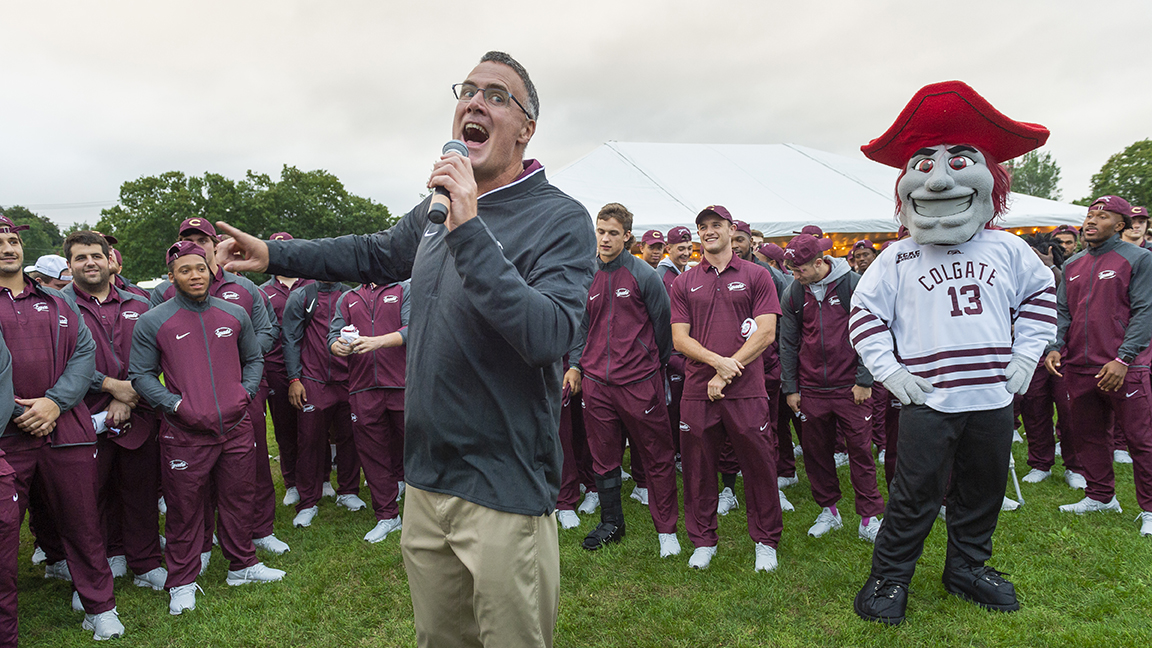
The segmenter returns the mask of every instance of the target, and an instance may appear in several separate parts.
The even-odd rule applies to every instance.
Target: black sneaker
[[[1004,574],[990,567],[982,566],[973,568],[966,565],[947,567],[942,578],[944,588],[952,594],[973,602],[982,607],[991,611],[1010,612],[1018,610],[1020,606],[1012,583],[1003,578]]]
[[[608,522],[601,522],[587,535],[582,544],[583,548],[590,551],[594,551],[609,543],[618,543],[625,537],[625,526],[623,522],[618,525]]]
[[[858,616],[867,621],[873,621],[895,626],[904,622],[907,604],[907,585],[882,577],[870,575],[864,586],[856,596],[854,602],[854,610]]]

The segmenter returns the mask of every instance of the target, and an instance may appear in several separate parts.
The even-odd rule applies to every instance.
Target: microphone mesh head
[[[450,152],[455,152],[464,157],[469,157],[469,153],[466,144],[460,140],[454,139],[447,142],[442,149],[442,154],[446,154]]]

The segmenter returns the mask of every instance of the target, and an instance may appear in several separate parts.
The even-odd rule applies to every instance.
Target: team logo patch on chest
[[[236,301],[240,298],[239,294],[233,291],[225,291],[221,296],[223,299],[228,300]]]
[[[183,460],[174,459],[169,461],[170,469],[182,471],[188,469],[188,463]]]
[[[743,291],[746,289],[746,285],[744,283],[737,281],[733,281],[728,284],[727,287],[729,291]]]
[[[1098,275],[1098,279],[1103,280],[1114,278],[1117,274],[1111,270],[1102,270]]]
[[[59,326],[62,328],[68,328],[68,318],[64,315],[60,315],[58,319]]]
[[[48,305],[44,302],[38,302],[33,305],[34,310],[38,312],[45,312],[49,309]]]
[[[630,296],[630,291],[625,288],[620,288],[615,291],[615,296],[618,298],[626,298]]]
[[[841,302],[838,296],[834,295],[830,297],[828,301],[829,305],[839,305]]]
[[[214,332],[217,337],[220,338],[230,337],[233,333],[233,329],[226,327],[219,327]]]
[[[121,314],[124,319],[132,321],[137,321],[140,313],[133,311],[125,311]]]
[[[394,295],[387,295],[382,298],[382,303],[395,303],[399,301],[398,297]]]

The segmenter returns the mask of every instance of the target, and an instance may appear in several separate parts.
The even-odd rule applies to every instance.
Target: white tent
[[[694,217],[705,205],[722,204],[737,218],[746,221],[769,237],[789,236],[806,224],[817,224],[827,232],[895,232],[899,225],[894,216],[894,185],[899,171],[863,158],[851,158],[792,144],[749,145],[729,144],[676,144],[609,142],[550,176],[551,182],[581,202],[593,216],[608,202],[621,202],[636,216],[633,229],[637,234],[648,229],[666,230],[678,224],[694,228]],[[1013,193],[1008,214],[997,224],[1008,229],[1055,226],[1062,224],[1081,225],[1085,213],[1082,207]]]

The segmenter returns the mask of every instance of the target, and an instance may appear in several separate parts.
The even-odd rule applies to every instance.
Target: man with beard
[[[1013,395],[1024,393],[1045,345],[1055,334],[1054,276],[1021,238],[987,225],[1006,210],[1010,177],[1000,163],[1043,145],[1049,133],[1045,127],[1009,120],[963,82],[953,81],[925,86],[913,98],[888,131],[861,149],[870,159],[901,169],[896,188],[898,215],[912,236],[891,245],[871,266],[854,291],[849,329],[852,342],[869,371],[903,404],[899,429],[900,454],[883,524],[875,541],[871,573],[853,602],[856,613],[864,619],[898,625],[906,615],[908,585],[947,488],[948,551],[942,580],[946,590],[990,610],[1011,611],[1020,608],[1013,585],[987,563],[1004,494],[1013,432]]]

